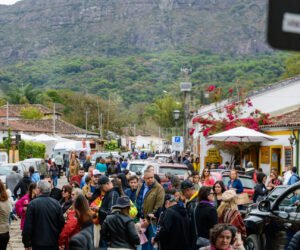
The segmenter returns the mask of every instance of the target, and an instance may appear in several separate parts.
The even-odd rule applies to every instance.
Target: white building
[[[252,100],[253,107],[245,108],[243,117],[246,117],[257,108],[264,113],[269,113],[274,116],[284,114],[296,110],[300,105],[300,76],[283,81],[277,83],[271,86],[258,91],[252,92],[248,97]],[[285,154],[288,155],[288,149],[291,145],[288,139],[292,133],[293,129],[296,137],[298,136],[297,128],[286,124],[286,126],[281,128],[269,127],[262,128],[265,132],[278,138],[278,140],[270,143],[262,143],[261,146],[266,146],[271,148],[265,148],[261,147],[262,151],[251,153],[247,160],[253,161],[256,167],[262,167],[265,172],[269,172],[270,167],[275,165],[275,161],[277,161],[277,166],[280,171],[284,170],[283,167],[289,161],[285,161]],[[199,132],[201,129],[200,124],[197,123],[192,126],[195,130],[193,137],[193,152],[200,157],[200,164],[202,169],[205,164],[205,158],[207,155],[208,150],[212,146],[208,146],[206,138]],[[222,108],[230,102],[226,101],[222,101],[222,102],[201,107],[193,117],[194,118],[199,116],[204,117],[210,113],[217,118],[219,114],[215,111],[220,108]],[[261,153],[267,149],[269,150],[270,159],[269,163],[262,163],[267,162],[266,158],[261,157]],[[223,162],[231,160],[229,155],[220,152]],[[298,165],[300,163],[296,164],[296,157],[294,157],[294,164]],[[297,152],[296,148],[293,155]]]

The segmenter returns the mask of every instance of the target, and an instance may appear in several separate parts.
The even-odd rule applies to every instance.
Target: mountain
[[[195,54],[200,52],[223,53],[236,55],[256,53],[270,51],[265,41],[266,0],[130,0],[23,0],[11,6],[0,5],[0,64],[5,64],[60,55],[108,56],[133,55],[141,53],[158,52],[169,50]]]
[[[276,52],[265,43],[266,7],[267,0],[91,0],[23,0],[11,6],[0,5],[0,93],[3,92],[2,97],[16,88],[29,85],[39,89],[69,89],[76,92],[96,94],[108,100],[111,93],[116,93],[128,106],[133,103],[151,102],[166,91],[179,99],[179,82],[184,80],[181,73],[183,67],[191,68],[190,79],[193,83],[194,99],[199,103],[208,84],[218,85],[228,89],[238,81],[241,88],[248,90],[261,87],[279,80],[284,72],[286,54]]]

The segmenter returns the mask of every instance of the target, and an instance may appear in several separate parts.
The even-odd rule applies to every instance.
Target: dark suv
[[[279,186],[270,193],[264,200],[259,203],[258,208],[251,210],[244,221],[247,229],[247,234],[248,236],[245,242],[245,246],[246,250],[284,250],[293,235],[300,230],[300,182],[299,182],[291,186]]]

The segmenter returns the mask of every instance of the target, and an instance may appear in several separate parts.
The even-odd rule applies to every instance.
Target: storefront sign
[[[270,147],[268,146],[263,146],[260,148],[261,156],[261,163],[264,164],[269,164],[270,162]]]
[[[205,166],[212,163],[216,164],[217,166],[221,164],[222,162],[222,158],[220,154],[219,150],[215,149],[209,149],[207,152],[207,156],[205,158]]]

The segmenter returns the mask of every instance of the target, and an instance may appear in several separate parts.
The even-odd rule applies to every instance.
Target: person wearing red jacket
[[[74,235],[80,231],[80,226],[77,219],[75,215],[76,215],[75,210],[73,204],[65,213],[64,215],[65,219],[65,223],[63,228],[59,236],[59,242],[58,240],[60,250],[68,249],[69,243],[69,241],[73,235]],[[74,188],[76,189],[73,189],[71,195],[73,202],[77,197],[80,194],[82,194],[82,190],[78,188]]]
[[[70,183],[75,181],[79,184],[77,185],[80,186],[81,181],[85,174],[85,171],[83,167],[78,170],[78,174],[76,175],[71,178]]]

